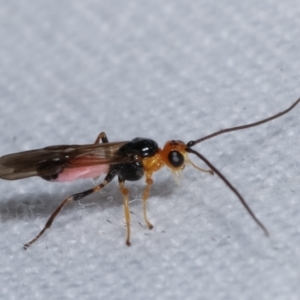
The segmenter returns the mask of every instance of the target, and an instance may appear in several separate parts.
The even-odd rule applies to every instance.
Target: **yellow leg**
[[[150,230],[154,227],[153,226],[149,221],[147,217],[147,201],[149,196],[150,188],[153,183],[153,181],[151,177],[152,176],[152,172],[146,174],[146,183],[147,185],[144,191],[143,196],[143,213],[145,222]]]
[[[124,199],[124,212],[126,224],[127,232],[126,241],[126,245],[129,246],[131,245],[130,240],[130,214],[128,196],[129,192],[127,188],[124,187],[125,183],[126,182],[123,181],[119,182],[120,190],[123,195]]]

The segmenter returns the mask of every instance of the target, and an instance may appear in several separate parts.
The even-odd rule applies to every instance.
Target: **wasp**
[[[187,164],[201,171],[218,175],[237,197],[255,222],[268,237],[268,231],[256,216],[240,193],[218,169],[206,158],[193,148],[196,144],[222,134],[257,126],[275,119],[291,111],[300,101],[299,99],[287,109],[268,118],[250,124],[224,129],[188,143],[178,140],[171,140],[166,142],[162,149],[154,140],[146,138],[135,138],[131,141],[115,142],[110,143],[105,133],[101,132],[93,144],[81,145],[60,145],[47,147],[39,149],[11,154],[0,157],[0,178],[8,180],[14,180],[37,176],[52,182],[67,182],[82,178],[97,178],[105,174],[104,180],[93,188],[71,195],[64,199],[50,216],[45,225],[35,238],[24,245],[25,250],[39,239],[52,224],[54,220],[66,204],[77,201],[93,193],[99,192],[117,176],[120,191],[123,196],[126,227],[126,244],[130,247],[130,225],[129,190],[125,185],[125,181],[136,181],[145,176],[146,185],[142,197],[144,219],[149,229],[154,228],[147,216],[147,201],[149,197],[150,188],[153,183],[152,175],[165,166],[175,173],[181,172]],[[194,154],[208,166],[208,170],[200,168],[191,161],[187,154]]]

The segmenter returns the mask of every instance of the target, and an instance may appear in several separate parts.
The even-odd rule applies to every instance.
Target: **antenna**
[[[214,137],[221,134],[233,131],[241,130],[244,129],[257,126],[275,119],[284,115],[290,111],[300,102],[300,98],[295,102],[290,106],[290,107],[283,111],[263,120],[249,124],[235,127],[224,129],[211,134],[196,140],[188,142],[187,145],[188,148],[192,147],[197,144],[203,141]]]

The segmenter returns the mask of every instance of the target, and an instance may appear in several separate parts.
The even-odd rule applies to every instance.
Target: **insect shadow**
[[[49,193],[27,193],[6,199],[2,196],[0,204],[0,222],[4,223],[4,222],[15,219],[21,220],[34,219],[38,217],[45,218],[55,209],[60,202],[62,194],[60,190]],[[123,206],[123,201],[120,193],[114,184],[107,186],[100,194],[92,194],[83,201],[78,203],[74,202],[64,208],[64,212],[78,211],[79,206],[89,210],[89,214],[95,212],[95,208],[101,211],[110,208]],[[151,194],[150,198],[161,197],[166,197],[172,194],[175,182],[169,177],[157,182]],[[131,185],[131,207],[140,206],[140,202],[142,201],[142,195],[144,188],[142,183],[136,183]],[[63,194],[68,195],[74,191],[74,186],[69,186],[64,189]],[[83,186],[82,184],[78,186],[78,192]]]

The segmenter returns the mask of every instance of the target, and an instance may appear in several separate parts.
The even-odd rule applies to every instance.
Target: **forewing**
[[[64,146],[66,147],[64,151],[65,155],[68,156],[68,162],[66,166],[68,168],[75,168],[83,166],[90,166],[102,164],[113,164],[125,162],[130,162],[130,158],[129,158],[117,152],[120,148],[120,147],[129,142],[125,142],[107,143],[102,144],[80,145]],[[55,151],[56,145],[51,147],[47,147],[46,149],[50,149]]]
[[[40,149],[22,152],[11,154],[0,157],[0,178],[5,179],[12,180],[30,177],[33,176],[45,176],[50,175],[64,168],[74,168],[84,166],[90,166],[102,164],[110,164],[128,162],[129,158],[118,153],[118,149],[127,142],[119,142],[117,143],[94,144],[84,145],[61,145],[48,147]]]

